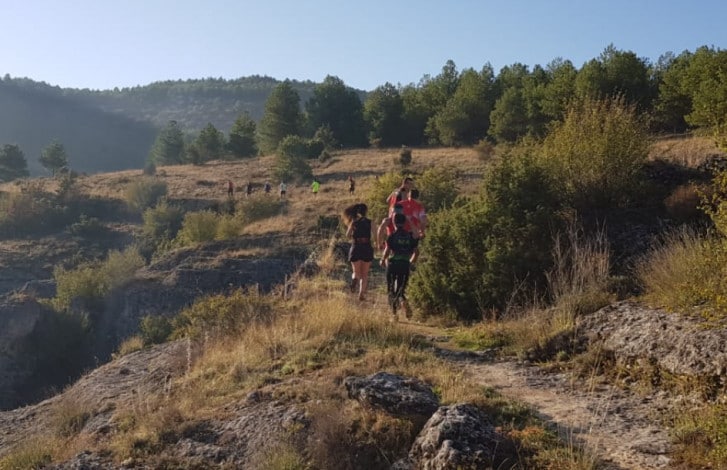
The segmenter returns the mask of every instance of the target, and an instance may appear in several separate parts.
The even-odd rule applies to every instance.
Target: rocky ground
[[[456,367],[462,367],[484,386],[493,388],[506,397],[527,403],[566,440],[584,448],[607,469],[656,469],[671,468],[669,430],[662,421],[663,414],[685,402],[697,398],[669,394],[663,391],[639,392],[597,380],[576,380],[567,372],[550,372],[536,365],[512,360],[497,360],[492,352],[471,353],[452,350],[445,332],[430,328],[432,345]],[[46,412],[60,401],[79,403],[98,411],[85,425],[84,432],[101,437],[113,427],[109,419],[118,405],[128,406],[151,392],[163,394],[175,377],[184,373],[195,353],[191,345],[183,341],[163,345],[131,354],[103,366],[83,378],[62,394],[37,405],[0,413],[0,456],[26,436],[52,427],[51,416]],[[706,371],[724,379],[724,370],[709,369],[690,359],[710,353],[714,363],[725,363],[724,346],[727,342],[727,332],[723,329],[705,330],[697,327],[697,322],[631,302],[620,302],[584,318],[578,335],[585,340],[616,346],[626,335],[632,335],[636,324],[643,342],[631,342],[634,346],[613,351],[618,361],[641,359],[659,363],[666,371],[676,363],[682,370],[700,376]],[[270,436],[281,430],[298,430],[305,427],[305,416],[293,405],[270,399],[269,386],[249,395],[247,399],[231,407],[226,418],[207,422],[202,430],[193,431],[174,447],[175,457],[212,465],[222,461],[249,462],[251,445],[262,445],[261,436]],[[57,468],[113,468],[103,456],[85,452]],[[410,324],[420,332],[422,326]],[[722,350],[714,349],[715,345],[722,345]]]

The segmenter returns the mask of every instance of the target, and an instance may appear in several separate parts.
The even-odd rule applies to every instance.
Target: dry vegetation
[[[34,439],[0,461],[1,469],[68,458],[68,450],[91,445],[110,452],[117,462],[134,456],[153,460],[168,437],[204,419],[224,417],[226,406],[244,398],[250,391],[265,387],[276,397],[303,403],[312,415],[322,448],[310,451],[324,469],[331,456],[346,455],[354,445],[355,434],[334,444],[332,437],[352,432],[353,423],[360,424],[375,447],[390,459],[413,438],[411,424],[371,414],[343,396],[339,383],[346,375],[363,375],[384,370],[423,379],[438,392],[444,404],[468,401],[497,414],[499,424],[520,450],[520,464],[529,469],[535,455],[541,468],[593,469],[594,463],[569,443],[557,442],[522,404],[508,402],[470,382],[465,374],[427,351],[416,332],[425,326],[390,323],[380,280],[372,282],[373,294],[367,304],[358,304],[345,294],[344,281],[324,275],[344,271],[329,250],[320,261],[324,276],[299,281],[294,297],[283,302],[269,298],[275,314],[270,321],[251,322],[238,335],[207,342],[200,360],[164,396],[148,397],[143,407],[121,408],[115,411],[116,434],[107,441],[88,444],[86,435],[77,435],[89,413],[74,402],[59,405],[52,434],[42,446]],[[536,298],[530,308],[513,310],[501,321],[452,330],[459,347],[477,349],[497,347],[508,353],[555,361],[568,358],[551,354],[551,339],[571,330],[577,315],[600,307],[612,299],[607,291],[608,253],[602,240],[581,240],[574,234],[556,255],[559,262],[549,278],[556,295],[554,308],[542,311]],[[338,216],[345,206],[365,199],[380,174],[401,169],[395,164],[400,149],[342,151],[326,162],[312,162],[313,173],[321,183],[320,193],[314,197],[307,185],[288,185],[287,203],[280,215],[249,223],[241,231],[249,235],[311,231],[319,216]],[[226,200],[226,180],[235,182],[237,200],[244,199],[244,185],[250,180],[259,194],[266,179],[274,185],[270,197],[277,198],[277,182],[272,177],[273,156],[234,162],[213,162],[200,166],[161,166],[155,178],[166,183],[169,201],[204,201],[211,204]],[[467,195],[478,190],[485,164],[475,149],[414,149],[412,164],[406,171],[416,174],[433,167],[453,167],[459,171],[458,189]],[[708,138],[697,137],[688,139],[665,139],[654,143],[649,157],[693,168],[718,151]],[[140,169],[78,178],[77,190],[92,196],[123,200],[125,188],[142,175]],[[264,449],[258,459],[266,468],[306,468],[304,459],[294,447],[281,440],[278,449]],[[675,276],[669,269],[669,261],[700,263],[682,252],[660,254],[670,259],[654,259],[663,277]],[[124,343],[121,354],[142,348],[139,337]],[[356,195],[348,195],[348,175],[356,179]],[[258,247],[237,254],[255,255],[261,253]],[[0,190],[15,191],[19,186],[6,183]],[[53,190],[53,181],[47,180],[47,189]],[[694,242],[688,237],[680,243]]]
[[[695,136],[687,137],[669,137],[657,140],[652,145],[649,154],[649,159],[653,161],[658,160],[674,163],[687,168],[696,168],[710,157],[714,155],[722,155],[723,153],[717,147],[713,138],[709,137]]]

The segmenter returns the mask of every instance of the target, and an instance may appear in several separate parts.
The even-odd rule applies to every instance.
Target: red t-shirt
[[[407,217],[415,225],[417,229],[422,230],[422,221],[425,215],[424,206],[416,200],[408,199],[400,202],[403,208],[403,212]]]

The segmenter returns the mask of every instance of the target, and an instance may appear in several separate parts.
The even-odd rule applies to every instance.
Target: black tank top
[[[354,243],[359,244],[370,243],[371,231],[371,221],[367,218],[363,217],[358,219],[353,222],[353,231],[352,236],[354,240]]]

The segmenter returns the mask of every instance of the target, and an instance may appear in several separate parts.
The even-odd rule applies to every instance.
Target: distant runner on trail
[[[287,187],[287,186],[285,182],[281,182],[279,186],[279,197],[282,199],[286,197]]]

